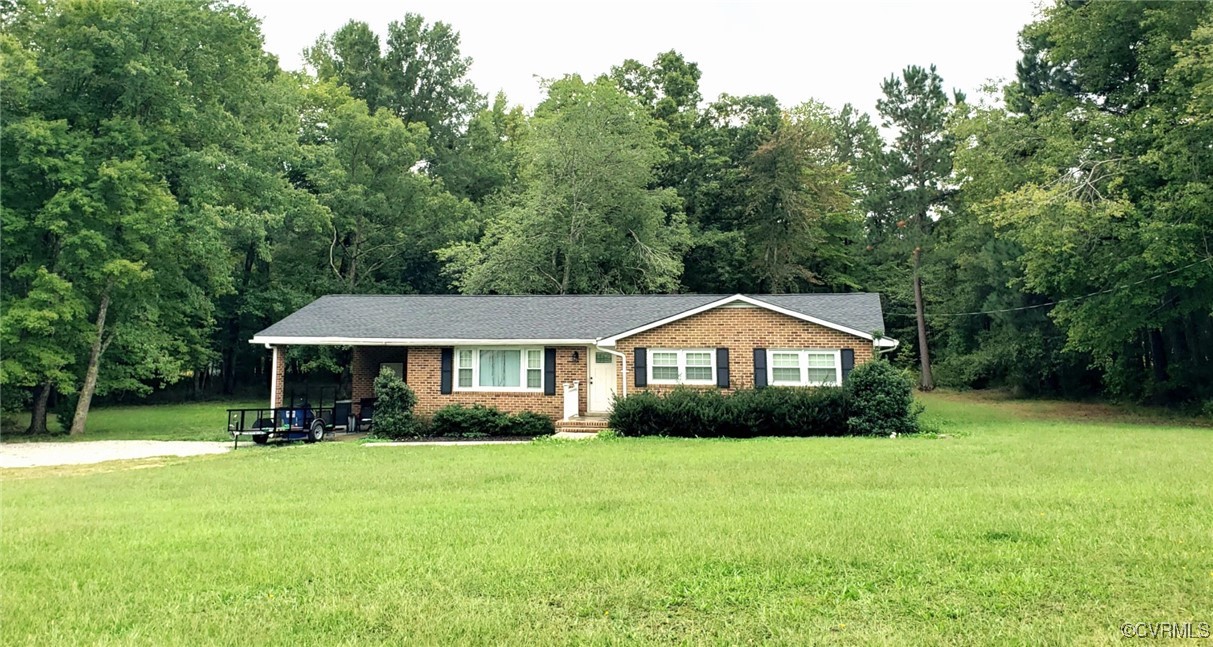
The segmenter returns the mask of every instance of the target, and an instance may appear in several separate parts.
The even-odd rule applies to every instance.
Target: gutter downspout
[[[628,376],[627,359],[626,354],[615,350],[598,346],[598,342],[601,338],[597,339],[594,345],[596,349],[621,359],[622,367],[622,375],[623,379],[622,384],[622,397],[627,398],[627,392]]]
[[[894,345],[882,349],[874,343],[874,351],[877,357],[882,355],[893,351],[899,348],[900,344],[899,340],[894,339]]]

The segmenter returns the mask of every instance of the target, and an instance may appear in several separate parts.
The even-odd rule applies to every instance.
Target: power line
[[[1007,313],[1037,309],[1080,300],[1112,292],[1144,283],[1172,274],[1182,271],[1199,264],[1213,261],[1213,257],[1192,262],[1187,265],[1132,282],[1074,297],[1060,299],[1041,304],[994,310],[954,313],[926,313],[927,317],[946,316],[969,316]],[[901,316],[914,317],[917,313],[890,313],[890,316]]]

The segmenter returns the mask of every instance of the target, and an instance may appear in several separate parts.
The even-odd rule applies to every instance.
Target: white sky
[[[251,12],[261,18],[267,46],[288,70],[302,68],[301,51],[323,33],[331,33],[351,19],[364,21],[383,37],[388,23],[410,12],[449,23],[462,35],[462,53],[475,59],[469,75],[482,93],[504,90],[510,102],[532,108],[543,98],[537,77],[554,78],[573,72],[591,78],[630,57],[649,64],[659,52],[675,49],[701,67],[701,92],[707,101],[721,94],[774,94],[785,107],[813,98],[839,109],[847,101],[874,115],[881,80],[910,64],[936,64],[947,88],[959,88],[974,96],[979,86],[991,79],[1009,79],[1014,76],[1018,31],[1036,15],[1038,0],[921,0],[910,2],[840,0],[807,2],[701,2],[666,0],[603,2],[420,0],[400,3],[368,0],[244,0]]]

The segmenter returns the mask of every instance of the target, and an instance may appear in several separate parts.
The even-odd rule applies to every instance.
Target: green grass
[[[87,420],[85,433],[77,438],[62,434],[32,437],[19,434],[5,434],[4,440],[18,442],[34,440],[39,441],[146,440],[198,440],[223,441],[232,439],[226,430],[226,412],[227,408],[259,407],[266,406],[265,401],[212,402],[156,405],[99,407],[91,410]],[[21,430],[28,426],[28,413],[18,422]],[[58,422],[52,414],[49,426],[57,429]]]
[[[947,438],[713,441],[634,439],[502,446],[379,448],[343,443],[250,448],[220,456],[88,468],[4,474],[0,544],[3,644],[629,644],[633,643],[918,644],[1113,644],[1123,622],[1213,622],[1213,430],[1148,417],[1123,420],[1107,407],[994,401],[946,394],[928,397],[929,417]]]

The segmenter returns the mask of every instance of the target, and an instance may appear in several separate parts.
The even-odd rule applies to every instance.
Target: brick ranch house
[[[757,295],[448,296],[426,295],[378,296],[333,295],[322,297],[255,335],[251,341],[272,350],[271,407],[282,406],[286,347],[297,345],[352,346],[352,400],[373,397],[372,381],[385,366],[400,375],[418,395],[417,414],[428,415],[452,403],[489,405],[508,412],[534,411],[562,421],[606,416],[614,398],[641,390],[664,391],[678,385],[726,390],[770,386],[812,386],[840,384],[854,366],[871,360],[876,352],[896,348],[898,341],[880,336],[884,327],[879,295],[869,293]]]

